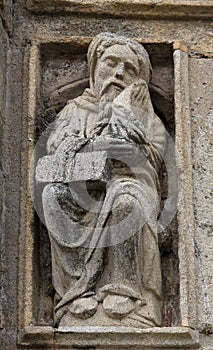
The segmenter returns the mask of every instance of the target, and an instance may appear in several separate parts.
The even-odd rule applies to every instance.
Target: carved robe
[[[157,219],[160,208],[160,198],[158,178],[158,172],[162,159],[166,143],[165,129],[161,121],[154,113],[148,114],[144,110],[136,116],[130,105],[123,107],[118,99],[112,108],[111,119],[113,119],[114,135],[140,147],[144,158],[139,168],[136,178],[122,170],[122,168],[114,169],[113,176],[107,184],[106,189],[97,191],[99,200],[94,213],[84,208],[83,203],[73,187],[66,184],[48,184],[43,191],[43,204],[45,217],[51,242],[51,246],[53,277],[53,284],[57,293],[55,312],[57,324],[69,313],[69,308],[73,300],[93,293],[98,295],[101,302],[108,293],[129,296],[135,300],[142,300],[142,306],[134,312],[137,318],[137,326],[146,327],[160,325],[161,271],[157,232]],[[54,130],[50,135],[47,146],[48,154],[55,154],[63,149],[71,160],[75,160],[75,155],[87,146],[89,142],[107,133],[109,129],[109,122],[107,114],[101,111],[99,101],[90,89],[86,89],[83,95],[69,102],[60,113]],[[132,322],[126,324],[134,324],[134,318],[131,313]]]

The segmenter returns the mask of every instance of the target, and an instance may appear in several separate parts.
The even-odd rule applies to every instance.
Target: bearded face
[[[139,79],[140,69],[139,63],[137,57],[128,46],[116,44],[106,49],[102,56],[98,60],[95,71],[94,88],[96,95],[100,97],[103,101],[109,102],[113,101],[125,88],[133,83]]]

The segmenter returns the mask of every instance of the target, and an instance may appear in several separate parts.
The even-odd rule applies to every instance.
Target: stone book
[[[93,151],[91,152],[85,152],[77,153],[74,158],[70,160],[70,167],[61,168],[61,159],[57,156],[53,155],[44,157],[39,160],[37,164],[35,178],[38,183],[55,183],[60,182],[64,183],[77,182],[87,181],[92,182],[99,182],[103,183],[107,183],[110,177],[110,161],[108,158],[108,151]]]

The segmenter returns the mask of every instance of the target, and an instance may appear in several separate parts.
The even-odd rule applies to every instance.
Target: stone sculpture
[[[90,86],[80,97],[68,102],[59,115],[47,143],[48,156],[41,158],[38,163],[36,171],[37,181],[50,183],[44,187],[42,198],[45,219],[51,242],[53,281],[55,292],[55,325],[63,326],[78,325],[125,325],[145,328],[161,325],[161,273],[157,231],[157,220],[160,210],[160,198],[158,172],[162,161],[166,144],[166,133],[162,122],[154,112],[149,93],[148,85],[151,73],[151,67],[148,55],[143,46],[136,41],[110,33],[101,33],[92,40],[88,50],[88,61],[90,69]]]

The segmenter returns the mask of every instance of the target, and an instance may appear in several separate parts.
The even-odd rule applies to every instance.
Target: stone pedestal
[[[199,337],[198,332],[182,327],[177,327],[167,328],[169,327],[152,328],[144,330],[128,327],[129,328],[123,327],[118,328],[114,327],[88,327],[67,327],[55,329],[48,327],[27,327],[24,331],[20,332],[19,341],[21,348],[26,349],[69,349],[98,349],[102,350],[111,349],[117,349],[121,350],[128,349],[148,350],[161,349],[167,350],[174,349],[189,350],[196,349],[200,349]]]

